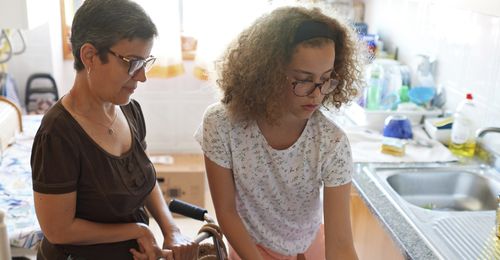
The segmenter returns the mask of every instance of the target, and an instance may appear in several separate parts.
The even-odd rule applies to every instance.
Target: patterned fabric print
[[[236,201],[238,212],[254,241],[282,254],[293,255],[304,252],[314,239],[322,219],[322,209],[320,197],[321,186],[333,187],[351,182],[352,162],[349,143],[344,133],[320,111],[313,114],[300,137],[292,146],[284,150],[276,150],[269,146],[256,123],[245,124],[230,124],[225,109],[220,103],[209,107],[205,113],[203,124],[195,135],[206,156],[219,165],[233,170],[237,197]]]
[[[7,226],[7,230],[11,246],[35,249],[43,237],[43,235],[37,221],[34,208],[30,161],[31,148],[34,135],[40,124],[42,116],[23,116],[23,122],[24,132],[20,135],[16,137],[16,142],[6,149],[3,154],[0,161],[0,209],[7,212],[4,221]]]

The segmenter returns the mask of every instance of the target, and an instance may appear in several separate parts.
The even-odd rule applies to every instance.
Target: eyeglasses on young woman
[[[339,84],[339,80],[333,77],[333,75],[322,82],[316,83],[310,80],[296,80],[291,82],[293,88],[293,92],[296,96],[303,97],[308,96],[315,91],[316,88],[319,88],[321,94],[326,95],[332,93]]]

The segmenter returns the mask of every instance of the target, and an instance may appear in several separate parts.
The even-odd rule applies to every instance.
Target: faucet
[[[498,171],[500,172],[500,152],[493,150],[490,146],[489,148],[485,142],[483,142],[483,137],[487,134],[493,132],[500,133],[500,127],[483,127],[485,128],[481,128],[476,131],[476,139],[477,143],[476,152],[477,156],[487,162]]]
[[[476,131],[476,138],[481,138],[485,135],[490,132],[495,132],[500,133],[500,127],[484,127],[486,128],[481,128]]]

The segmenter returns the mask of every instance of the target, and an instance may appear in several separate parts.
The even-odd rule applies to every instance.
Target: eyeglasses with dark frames
[[[116,53],[109,49],[107,51],[111,54],[125,62],[129,64],[128,74],[132,77],[135,76],[140,69],[144,68],[145,72],[147,72],[151,69],[153,65],[156,60],[156,58],[152,55],[145,59],[137,58],[129,58]]]
[[[310,80],[296,80],[291,82],[293,88],[293,92],[296,96],[303,97],[308,96],[314,92],[316,88],[319,88],[321,94],[326,95],[332,93],[338,85],[339,81],[337,78],[337,74],[334,72],[329,78],[320,83],[316,83]]]

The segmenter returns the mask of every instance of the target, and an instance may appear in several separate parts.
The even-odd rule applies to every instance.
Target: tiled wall
[[[398,47],[400,60],[407,64],[411,64],[414,56],[419,53],[426,53],[436,56],[437,62],[436,81],[444,86],[447,92],[447,108],[453,110],[464,97],[466,92],[472,92],[481,112],[478,116],[481,126],[500,126],[500,11],[497,1],[469,0],[457,1],[435,0],[365,0],[366,8],[366,20],[369,25],[369,31],[373,33],[379,33],[389,49]]]

